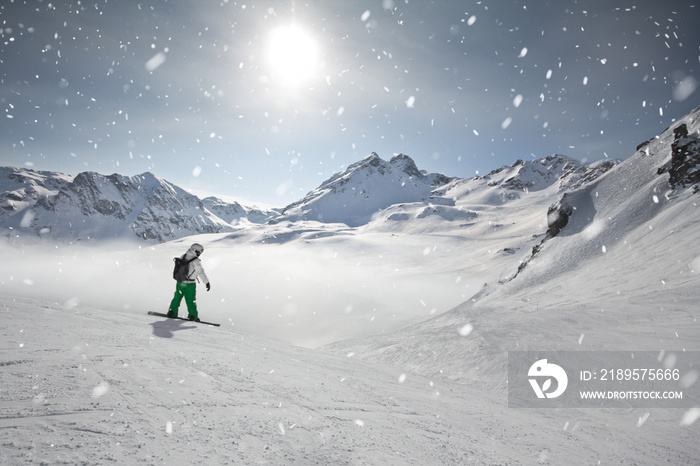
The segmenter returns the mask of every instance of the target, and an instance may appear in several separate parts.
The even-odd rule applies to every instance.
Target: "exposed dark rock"
[[[636,150],[638,151],[643,148],[647,146],[650,142],[654,140],[656,138],[652,138],[648,140],[643,142],[636,146]]]
[[[674,129],[674,140],[672,144],[672,153],[671,166],[669,170],[669,182],[671,187],[675,188],[679,186],[685,187],[689,185],[700,183],[700,140],[696,137],[689,136],[686,124],[682,124]],[[659,170],[660,174],[664,171]]]
[[[556,237],[561,231],[568,223],[569,219],[573,212],[572,207],[565,201],[566,193],[560,201],[550,206],[547,213],[548,227],[547,235],[550,237]]]

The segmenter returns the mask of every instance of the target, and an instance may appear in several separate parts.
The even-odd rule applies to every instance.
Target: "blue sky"
[[[584,161],[631,156],[637,145],[659,133],[700,104],[700,6],[693,1],[424,1],[410,0],[206,1],[14,1],[0,5],[0,164],[75,174],[85,170],[132,175],[150,171],[185,188],[282,206],[291,203],[346,166],[376,151],[385,160],[397,153],[410,155],[421,169],[467,178],[518,160],[562,153]]]

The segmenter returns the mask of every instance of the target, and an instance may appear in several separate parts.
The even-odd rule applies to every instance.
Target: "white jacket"
[[[189,260],[195,258],[189,263],[188,276],[187,274],[188,280],[183,281],[182,283],[195,283],[198,277],[205,285],[209,283],[208,277],[204,271],[201,261],[197,256],[195,251],[191,247],[185,255],[185,260]]]

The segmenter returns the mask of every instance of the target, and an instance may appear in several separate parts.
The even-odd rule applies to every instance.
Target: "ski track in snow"
[[[403,377],[399,369],[347,357],[184,322],[77,307],[72,308],[30,299],[0,298],[2,355],[0,359],[0,464],[192,464],[204,462],[208,464],[587,464],[692,464],[698,461],[697,427],[685,428],[679,425],[683,410],[652,410],[641,427],[636,427],[645,410],[508,410],[505,390],[482,390],[444,380],[408,374]]]

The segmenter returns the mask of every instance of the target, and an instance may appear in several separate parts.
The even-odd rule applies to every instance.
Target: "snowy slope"
[[[700,325],[697,318],[697,305],[700,291],[700,204],[695,186],[671,188],[668,175],[662,168],[670,164],[675,127],[686,123],[691,140],[700,136],[700,112],[695,111],[646,145],[630,158],[591,183],[566,194],[567,202],[574,208],[569,222],[556,237],[538,236],[536,255],[523,247],[499,281],[490,282],[477,294],[449,312],[391,335],[338,343],[334,348],[340,352],[354,351],[358,356],[430,376],[438,373],[463,383],[503,389],[507,383],[506,352],[510,350],[609,350],[700,351]]]
[[[33,300],[1,298],[0,302],[2,352],[0,358],[0,464],[219,464],[332,465],[597,464],[697,464],[697,423],[689,427],[678,423],[683,413],[659,410],[640,420],[640,413],[621,410],[509,410],[500,394],[443,380],[412,375],[382,364],[369,364],[353,357],[299,348],[232,331],[225,321],[220,329],[178,321]]]

